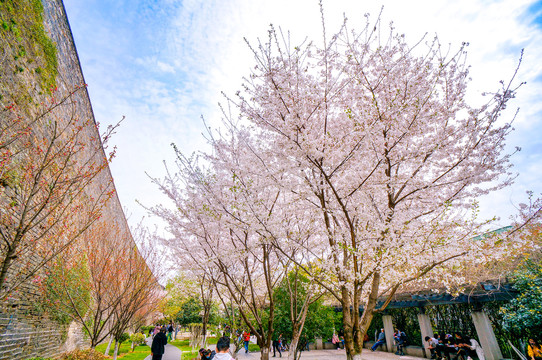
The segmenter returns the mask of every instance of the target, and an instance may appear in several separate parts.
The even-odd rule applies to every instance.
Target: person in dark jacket
[[[155,335],[151,347],[151,352],[152,360],[161,360],[165,350],[165,346],[167,342],[166,330],[164,326],[159,333]]]

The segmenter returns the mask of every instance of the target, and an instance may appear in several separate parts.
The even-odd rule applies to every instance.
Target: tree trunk
[[[357,354],[353,355],[347,354],[347,360],[362,360],[361,356],[361,352],[360,354]]]
[[[113,360],[116,360],[117,358],[118,351],[119,345],[119,343],[116,339],[115,341],[115,345],[113,357]]]
[[[112,336],[111,334],[110,339],[106,348],[104,355],[109,356],[109,354],[111,346],[113,339],[113,334]]]
[[[345,348],[348,360],[349,355],[355,354],[354,347],[354,341],[353,330],[355,326],[353,323],[353,321],[350,310],[350,295],[344,286],[341,290],[342,295],[341,299],[341,303],[343,310],[343,324],[345,344]]]
[[[297,350],[298,341],[300,336],[299,332],[298,334],[292,334],[292,338],[289,349],[288,354],[288,360],[296,360],[297,358],[298,353]]]
[[[303,330],[303,327],[306,316],[306,310],[303,315],[304,315],[301,321],[301,324],[298,323],[292,324],[292,337],[288,353],[288,360],[293,360],[297,359],[300,355],[297,351],[297,345],[298,347],[300,337]]]
[[[269,360],[269,347],[263,346],[265,347],[261,347],[260,351],[261,353],[261,360]]]
[[[10,267],[12,261],[15,257],[15,252],[16,248],[14,243],[13,245],[9,246],[8,244],[8,250],[4,258],[1,266],[0,275],[0,288],[4,288],[4,284],[6,280],[9,267]]]
[[[204,315],[202,321],[202,343],[201,347],[204,348],[206,347],[207,333],[208,312],[209,311],[204,311],[207,313],[205,314]]]
[[[235,359],[237,360],[238,359],[238,355],[239,351],[241,348],[242,347],[238,344],[239,345],[235,345],[235,342],[233,345],[233,351],[231,356]]]
[[[297,360],[302,355],[296,350],[299,344],[299,340],[303,331],[303,330],[307,315],[309,306],[309,302],[307,300],[304,305],[304,308],[301,314],[301,318],[298,320],[296,320],[296,316],[292,316],[293,321],[292,322],[292,338],[288,354],[288,360]],[[297,296],[296,298],[293,300],[297,300]]]

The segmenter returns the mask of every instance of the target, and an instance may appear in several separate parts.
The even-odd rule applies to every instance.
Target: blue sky
[[[151,183],[145,173],[159,178],[165,174],[163,160],[172,164],[174,159],[171,143],[176,143],[185,154],[205,149],[201,116],[215,125],[219,118],[218,105],[221,90],[230,95],[240,88],[242,76],[247,74],[252,64],[252,57],[242,37],[255,41],[257,37],[265,37],[270,23],[291,31],[294,39],[312,38],[319,40],[321,26],[317,0],[161,0],[64,0],[97,121],[105,125],[127,117],[113,140],[118,147],[118,155],[111,166],[120,200],[130,216],[129,222],[134,225],[146,212],[135,201],[150,205],[167,201]],[[542,1],[518,0],[460,0],[456,1],[420,0],[374,1],[368,6],[365,1],[325,0],[327,31],[337,29],[345,12],[352,25],[362,24],[363,14],[369,12],[375,17],[383,4],[385,22],[393,20],[398,31],[403,32],[412,43],[425,33],[438,34],[443,44],[459,45],[463,41],[470,42],[468,62],[472,65],[470,95],[475,103],[481,92],[494,89],[500,80],[507,80],[514,71],[521,49],[525,48],[524,60],[518,78],[527,82],[503,119],[509,119],[516,107],[522,108],[514,125],[516,130],[509,139],[510,149],[519,146],[523,150],[512,159],[519,176],[514,186],[480,200],[483,217],[501,216],[501,224],[507,224],[509,215],[515,212],[515,205],[524,200],[526,189],[542,194],[542,60]],[[161,223],[148,218],[146,224]]]

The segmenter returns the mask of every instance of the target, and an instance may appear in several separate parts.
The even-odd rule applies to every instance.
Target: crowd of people
[[[450,334],[443,332],[432,337],[426,336],[425,341],[431,353],[431,359],[444,360],[485,360],[484,351],[477,340],[457,332]],[[178,329],[172,322],[167,325],[158,325],[149,330],[149,334],[153,339],[151,349],[153,360],[161,360],[164,353],[164,347],[170,341],[177,335]],[[217,341],[216,350],[201,348],[199,353],[201,360],[227,360],[231,359],[227,353],[230,346],[230,337],[224,336]],[[408,344],[408,338],[405,332],[396,328],[393,336],[397,350],[396,355],[404,355],[404,349]],[[542,360],[542,347],[536,339],[529,339],[527,350],[529,360]],[[282,351],[288,350],[286,341],[280,333],[273,338],[273,358],[278,353],[282,358]],[[246,331],[237,332],[238,342],[244,346],[245,353],[249,353],[250,332]],[[378,347],[386,343],[385,332],[382,328],[371,350],[376,351]],[[344,348],[344,337],[334,333],[331,342],[336,345],[338,349]],[[308,351],[308,341],[306,345]]]
[[[458,332],[454,332],[453,335],[444,333],[438,334],[434,337],[425,336],[425,340],[431,353],[431,359],[446,360],[471,360],[476,359],[481,360],[485,360],[484,351],[476,339],[465,336]],[[397,350],[395,354],[402,356],[404,355],[404,348],[408,345],[408,337],[405,332],[396,328],[393,337]],[[375,351],[381,346],[387,343],[384,329],[381,329],[375,342],[371,348],[371,351]],[[542,360],[542,358],[538,359],[533,358],[532,360]]]
[[[164,329],[164,332],[167,332],[167,339],[170,341],[177,338],[177,334],[179,330],[180,326],[176,325],[171,322],[167,325],[164,325],[158,324],[153,328],[149,329],[149,331],[148,335],[153,337]]]
[[[438,334],[434,337],[425,336],[425,339],[431,352],[431,359],[464,360],[476,359],[485,360],[484,351],[476,339],[465,336],[458,332],[454,332],[453,335],[444,333]]]

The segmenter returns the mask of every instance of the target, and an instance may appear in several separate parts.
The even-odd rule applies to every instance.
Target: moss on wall
[[[55,87],[57,72],[57,50],[54,42],[50,39],[45,30],[43,20],[43,6],[40,0],[0,0],[0,82],[4,84],[11,83],[16,89],[1,86],[0,91],[0,100],[7,96],[12,101],[20,103],[32,103],[34,97]]]

